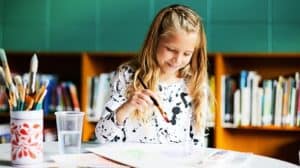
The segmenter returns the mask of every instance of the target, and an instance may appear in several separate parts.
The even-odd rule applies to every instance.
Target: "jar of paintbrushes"
[[[21,166],[28,165],[37,166],[43,162],[43,113],[42,106],[43,100],[47,92],[47,82],[43,83],[39,88],[36,88],[36,77],[38,66],[38,57],[34,54],[31,60],[29,70],[29,81],[22,80],[21,76],[17,75],[12,77],[8,63],[5,51],[0,48],[0,58],[2,65],[0,68],[0,74],[5,81],[6,90],[10,111],[11,144],[11,159],[12,165]]]

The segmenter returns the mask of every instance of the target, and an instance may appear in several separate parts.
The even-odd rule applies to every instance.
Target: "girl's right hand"
[[[134,110],[144,111],[142,110],[147,109],[153,106],[153,102],[150,97],[150,96],[155,97],[157,96],[150,90],[148,89],[144,89],[139,91],[134,92],[130,98],[129,98],[127,102],[129,107],[131,107],[132,112]]]
[[[159,100],[156,98],[158,98],[154,92],[148,89],[144,89],[139,91],[134,92],[128,100],[128,101],[123,104],[117,111],[117,119],[118,123],[123,123],[123,122],[130,114],[132,112],[136,110],[143,111],[145,109],[153,107],[153,102],[150,97],[150,96],[157,100]]]

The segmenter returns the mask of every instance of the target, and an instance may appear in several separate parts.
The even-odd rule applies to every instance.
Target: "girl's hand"
[[[150,96],[157,100],[158,100],[158,96],[152,91],[148,89],[144,89],[139,91],[134,92],[128,100],[128,101],[123,104],[117,111],[117,122],[119,123],[123,123],[123,122],[130,114],[132,112],[136,110],[143,111],[146,109],[150,108],[154,106],[153,102],[150,97]]]
[[[149,96],[156,97],[154,93],[151,90],[147,89],[143,89],[143,90],[135,92],[134,93],[129,99],[127,102],[128,104],[132,109],[132,110],[136,110],[143,111],[145,109],[147,109],[153,106],[153,102]]]

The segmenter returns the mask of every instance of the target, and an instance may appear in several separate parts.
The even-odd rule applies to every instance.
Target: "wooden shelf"
[[[286,132],[284,131],[296,132],[300,132],[300,127],[286,127],[270,126],[255,127],[253,126],[242,126],[238,127],[224,127],[224,129],[235,130],[248,130],[265,131],[282,131]]]
[[[215,138],[216,148],[228,149],[245,152],[251,152],[257,154],[268,156],[292,162],[297,163],[298,159],[296,158],[300,143],[300,128],[292,127],[276,127],[272,126],[268,127],[252,127],[224,128],[222,125],[221,111],[222,103],[221,79],[222,75],[232,75],[240,73],[241,70],[253,70],[258,72],[262,77],[262,79],[274,79],[281,75],[284,76],[290,75],[300,71],[300,53],[290,54],[280,53],[276,54],[266,53],[216,53],[215,58],[215,68],[216,90],[215,95],[217,103],[216,107]]]
[[[9,113],[5,112],[0,112],[0,117],[2,118],[5,117],[3,118],[8,117],[10,116]]]

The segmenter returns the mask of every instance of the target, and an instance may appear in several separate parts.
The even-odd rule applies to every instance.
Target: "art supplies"
[[[2,64],[2,68],[0,65],[0,74],[5,81],[5,83],[7,91],[9,106],[11,111],[17,111],[38,110],[42,109],[42,103],[45,96],[47,92],[47,87],[48,83],[47,81],[41,84],[40,88],[36,88],[35,81],[36,83],[36,77],[38,66],[38,61],[37,56],[38,55],[34,54],[31,60],[29,74],[30,74],[29,83],[26,82],[28,81],[22,81],[22,80],[21,76],[17,75],[13,78],[12,78],[4,49],[0,49],[0,59]]]

